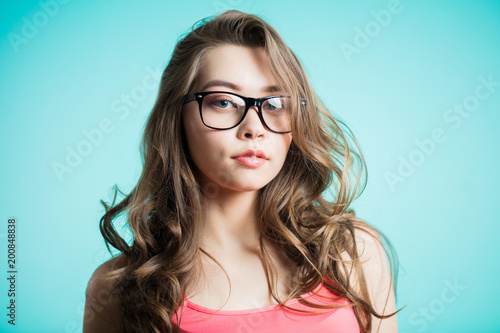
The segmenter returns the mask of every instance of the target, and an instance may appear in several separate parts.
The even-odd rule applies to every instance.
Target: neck
[[[204,202],[203,211],[204,216],[200,244],[203,249],[212,253],[238,253],[250,251],[253,252],[259,248],[258,201],[258,191],[251,191],[249,192],[242,192],[220,193],[214,198],[205,198]]]

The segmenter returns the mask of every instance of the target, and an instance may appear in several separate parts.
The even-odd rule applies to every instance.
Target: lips
[[[235,157],[252,157],[266,159],[267,161],[267,157],[264,152],[260,151],[262,150],[247,149],[237,156]]]
[[[247,149],[241,153],[237,156],[233,157],[236,161],[245,166],[255,168],[260,166],[266,163],[267,161],[267,157],[263,151],[251,149]]]

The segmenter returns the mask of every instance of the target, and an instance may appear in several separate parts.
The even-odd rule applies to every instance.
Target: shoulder
[[[363,266],[364,270],[368,269],[373,270],[377,269],[381,273],[385,270],[386,264],[386,251],[379,233],[367,223],[362,220],[354,225],[354,237],[360,262]]]
[[[83,330],[84,333],[88,333],[93,332],[97,333],[102,332],[120,332],[119,328],[120,318],[120,308],[119,291],[116,287],[117,280],[110,277],[106,274],[116,269],[123,267],[123,262],[122,257],[118,256],[111,259],[100,265],[94,272],[91,277],[87,286]]]
[[[351,277],[353,286],[359,287],[360,280],[364,280],[367,291],[372,305],[377,313],[383,315],[391,314],[395,312],[396,308],[393,273],[394,269],[393,254],[389,242],[383,242],[384,236],[366,222],[358,219],[354,224],[354,238],[358,255],[359,270],[353,270]],[[373,325],[372,332],[397,332],[397,322],[396,315],[387,319],[381,320],[372,315]]]

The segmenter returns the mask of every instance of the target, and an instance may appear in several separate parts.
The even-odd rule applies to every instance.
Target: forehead
[[[239,92],[255,93],[281,91],[277,86],[277,82],[274,77],[269,63],[269,59],[262,47],[250,47],[231,45],[222,45],[207,51],[202,65],[196,81],[195,91],[218,90],[229,90]]]

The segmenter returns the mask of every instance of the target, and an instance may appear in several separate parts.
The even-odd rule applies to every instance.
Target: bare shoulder
[[[357,274],[363,275],[372,305],[379,314],[386,315],[396,312],[396,304],[394,287],[391,268],[389,259],[387,255],[386,248],[378,232],[366,222],[360,220],[354,226],[354,232],[359,261],[362,272],[353,275],[353,278],[358,278]],[[373,325],[372,332],[397,332],[397,323],[396,314],[388,319],[380,320],[372,315]],[[352,283],[356,286],[356,281]]]
[[[386,260],[386,253],[380,237],[378,233],[375,229],[365,222],[355,225],[355,239],[359,257],[361,262],[363,265],[365,272],[368,267],[372,270],[378,270],[380,274],[384,268]]]
[[[110,279],[106,274],[112,271],[123,266],[123,262],[122,257],[118,256],[109,260],[102,264],[95,270],[90,279],[86,291],[86,297],[83,330],[84,333],[94,333],[107,332],[109,333],[120,332],[119,326],[120,322],[120,303],[118,289],[115,287],[116,279]]]

